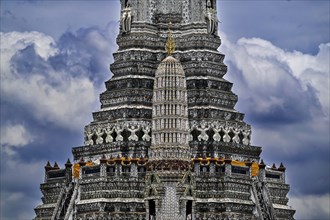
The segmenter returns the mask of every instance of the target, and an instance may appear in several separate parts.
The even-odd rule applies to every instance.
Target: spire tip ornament
[[[172,23],[170,21],[169,26],[169,30],[167,39],[165,47],[166,51],[168,55],[172,55],[174,53],[176,45],[173,37],[172,32],[170,28]]]

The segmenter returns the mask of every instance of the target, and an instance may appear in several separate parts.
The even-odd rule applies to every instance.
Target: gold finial
[[[170,29],[172,23],[170,21],[169,26],[169,30],[168,37],[166,43],[165,48],[168,54],[169,55],[173,54],[175,50],[176,45],[172,35],[172,31]]]

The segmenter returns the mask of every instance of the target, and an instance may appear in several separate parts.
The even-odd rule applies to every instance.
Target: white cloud
[[[294,197],[290,198],[289,204],[297,210],[300,210],[295,213],[295,218],[301,220],[322,220],[329,219],[330,217],[330,194],[326,194],[324,195],[309,195],[297,197]]]
[[[16,154],[15,153],[15,149],[22,147],[34,141],[34,136],[30,134],[26,128],[22,125],[21,124],[17,124],[13,125],[14,124],[10,124],[5,126],[1,127],[0,140],[0,142],[4,151],[5,152],[10,155]]]
[[[258,99],[256,110],[261,112],[270,111],[274,105],[280,106],[283,105],[283,100],[288,98],[282,95],[291,96],[297,94],[297,90],[304,92],[309,93],[308,89],[312,87],[316,92],[317,97],[323,109],[323,113],[329,115],[329,77],[330,43],[320,45],[318,54],[314,55],[304,54],[297,51],[289,52],[275,46],[271,42],[258,38],[241,38],[236,43],[232,43],[226,39],[226,36],[222,34],[223,43],[221,49],[226,55],[226,62],[231,62],[242,74],[243,84],[233,88],[239,88],[241,98],[246,99]],[[250,91],[247,93],[243,90]]]
[[[14,124],[16,125],[8,125],[1,128],[1,141],[0,139],[1,144],[6,145],[20,147],[26,145],[31,142],[33,141],[33,136],[27,131],[23,125],[19,124]]]
[[[287,181],[291,188],[289,202],[296,211],[295,219],[318,220],[329,219],[329,180],[328,176],[329,170],[329,74],[329,59],[330,43],[320,45],[318,53],[314,55],[304,53],[297,51],[290,52],[277,47],[270,42],[262,39],[256,38],[249,39],[243,38],[234,43],[227,40],[226,36],[222,34],[222,45],[220,49],[226,56],[225,63],[229,66],[226,78],[234,83],[233,89],[239,98],[237,107],[245,113],[253,128],[252,145],[262,146],[263,152],[261,156],[267,164],[283,162],[288,169],[286,173]],[[304,193],[307,196],[296,196]]]
[[[33,45],[36,51],[39,56],[46,60],[51,56],[53,56],[58,53],[58,49],[55,46],[55,42],[53,38],[42,33],[34,31],[35,32],[10,32],[6,33],[0,32],[1,54],[1,74],[5,74],[9,72],[9,65],[10,59],[14,56],[17,51],[24,49],[28,46]]]
[[[83,67],[78,68],[81,75],[72,73],[65,68],[59,70],[50,63],[48,59],[60,53],[59,49],[56,48],[54,40],[49,36],[36,32],[27,32],[23,33],[13,32],[8,33],[1,33],[1,92],[3,96],[14,102],[22,103],[31,114],[39,120],[50,122],[54,124],[72,129],[80,129],[87,122],[97,97],[93,83],[85,74],[88,69],[82,61],[80,64]],[[27,73],[18,71],[17,64],[13,63],[13,58],[21,53],[25,49],[33,44],[36,55],[44,60],[38,60],[31,64],[32,68],[31,72]],[[25,58],[24,62],[29,62],[29,58],[33,61],[33,57]],[[74,66],[75,68],[79,65],[79,58]],[[25,64],[22,64],[23,68]]]
[[[5,154],[1,161],[1,203],[2,217],[17,219],[30,219],[35,217],[33,207],[41,203],[39,185],[43,180],[43,167],[46,161],[37,160],[56,150],[62,152],[65,146],[54,146],[55,142],[50,141],[59,134],[55,134],[52,138],[42,137],[46,134],[34,133],[27,127],[38,125],[34,131],[38,130],[39,125],[46,130],[63,132],[70,128],[74,133],[81,130],[90,120],[91,112],[98,102],[98,93],[104,89],[104,80],[108,78],[109,64],[112,60],[111,52],[115,46],[110,42],[114,42],[116,32],[107,32],[98,28],[84,28],[75,33],[65,32],[57,43],[51,37],[41,33],[35,32],[17,33],[19,32],[1,33],[1,64],[0,68],[1,74],[0,78],[1,88],[1,105],[6,115],[1,130],[1,149]],[[38,137],[38,142],[29,149],[32,154],[26,155],[27,151],[18,150],[30,143],[35,142]],[[24,125],[16,124],[10,124],[10,121],[26,120]],[[40,139],[45,139],[45,145],[40,147]],[[72,135],[65,140],[72,142]],[[18,170],[18,165],[23,168]],[[14,109],[18,106],[22,109]],[[57,157],[52,154],[51,158]]]
[[[82,77],[80,78],[74,78],[62,72],[54,72],[46,76],[39,74],[34,74],[25,79],[14,73],[11,78],[7,78],[6,81],[2,86],[2,92],[20,102],[30,106],[32,111],[38,119],[52,122],[52,123],[70,128],[77,128],[77,124],[81,124],[82,121],[86,120],[86,116],[91,112],[86,112],[86,109],[91,109],[92,105],[96,96],[94,92],[94,88],[92,82],[87,78]],[[16,88],[21,88],[18,93]],[[55,87],[53,83],[58,83]]]
[[[238,104],[243,107],[245,113],[249,116],[253,115],[254,120],[258,120],[259,126],[254,128],[254,133],[253,137],[254,143],[262,146],[269,145],[276,147],[272,150],[281,149],[286,154],[294,155],[297,150],[301,151],[305,147],[304,143],[314,143],[324,148],[328,146],[329,137],[329,61],[330,43],[320,45],[318,54],[314,55],[306,54],[297,51],[289,52],[275,46],[270,42],[262,39],[256,38],[249,39],[245,38],[240,39],[235,43],[228,41],[225,35],[222,35],[223,43],[220,49],[226,54],[225,63],[230,64],[229,73],[226,77],[230,79],[234,83],[234,87],[239,97]],[[282,126],[276,126],[279,120],[283,120]],[[268,128],[259,125],[263,123],[269,123]]]
[[[326,114],[329,114],[329,85],[330,63],[330,43],[325,44],[321,44],[319,47],[319,53],[315,56],[307,54],[302,54],[301,52],[295,51],[291,53],[287,52],[284,57],[292,71],[295,77],[297,77],[305,88],[309,85],[313,86],[318,92],[318,96]]]

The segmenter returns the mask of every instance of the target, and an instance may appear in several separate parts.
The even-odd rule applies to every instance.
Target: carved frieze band
[[[151,122],[143,121],[129,121],[125,122],[120,122],[116,124],[112,124],[108,123],[96,125],[89,125],[85,127],[85,145],[101,144],[122,141],[127,138],[127,141],[151,141]],[[229,143],[227,142],[239,143],[246,145],[250,145],[251,127],[245,123],[241,123],[224,121],[206,121],[190,121],[190,141],[212,141]]]
[[[124,121],[126,122],[121,122],[114,124],[107,123],[103,124],[93,125],[89,125],[85,127],[85,133],[84,131],[85,140],[84,144],[87,145],[99,144],[108,143],[119,141],[124,141],[124,136],[127,135],[127,141],[138,141],[140,140],[149,142],[151,139],[150,133],[151,129],[151,122],[143,121]],[[141,135],[136,134],[140,131],[142,131]]]
[[[201,141],[208,141],[212,140],[216,142],[220,142],[221,141],[226,143],[230,142],[237,143],[241,143],[244,145],[250,145],[251,127],[245,123],[241,123],[233,122],[233,123],[226,121],[201,121],[190,121],[190,141],[196,140]],[[209,135],[212,133],[212,136]]]

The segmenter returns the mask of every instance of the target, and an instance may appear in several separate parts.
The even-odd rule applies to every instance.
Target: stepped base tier
[[[223,78],[227,71],[223,54],[217,51],[222,41],[218,35],[218,23],[216,7],[216,0],[178,0],[174,1],[152,0],[145,1],[133,0],[121,0],[121,13],[120,32],[117,39],[119,49],[114,54],[114,62],[110,67],[113,77],[105,83],[107,90],[100,95],[101,109],[93,114],[93,121],[84,128],[84,146],[72,148],[73,164],[69,159],[62,170],[57,164],[53,166],[48,162],[45,168],[45,179],[40,188],[43,195],[41,204],[35,208],[36,215],[35,220],[72,219],[99,219],[106,220],[121,219],[158,220],[213,219],[266,220],[279,219],[292,220],[295,212],[288,204],[289,185],[285,181],[285,169],[283,165],[269,167],[260,159],[261,147],[251,145],[251,126],[244,122],[244,115],[234,109],[238,97],[232,91],[232,83]]]

